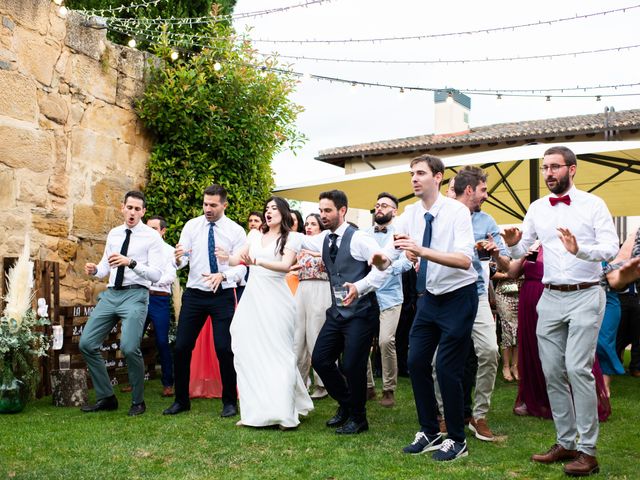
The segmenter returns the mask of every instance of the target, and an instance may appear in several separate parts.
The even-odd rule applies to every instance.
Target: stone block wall
[[[147,56],[137,50],[113,44],[106,40],[106,31],[86,26],[87,19],[75,11],[61,17],[58,7],[49,0],[0,0],[0,256],[17,256],[21,250],[25,232],[30,231],[33,255],[42,260],[61,262],[61,295],[63,304],[92,303],[104,284],[87,278],[83,272],[84,262],[99,262],[107,232],[122,221],[119,204],[127,190],[143,188],[146,181],[146,167],[152,144],[133,108],[133,102],[143,91]]]

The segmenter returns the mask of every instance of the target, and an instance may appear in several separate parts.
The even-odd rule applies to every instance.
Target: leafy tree
[[[243,224],[249,212],[260,207],[272,190],[273,182],[270,162],[274,154],[284,148],[293,148],[303,139],[293,126],[300,108],[288,99],[297,81],[289,75],[273,71],[277,64],[275,58],[262,63],[257,60],[249,42],[233,41],[234,30],[227,24],[218,23],[209,26],[208,47],[174,61],[170,60],[171,48],[166,41],[155,49],[156,56],[163,60],[151,68],[150,80],[144,95],[137,105],[138,113],[156,140],[149,164],[149,181],[146,191],[149,212],[166,216],[169,225],[167,235],[168,242],[175,242],[186,220],[202,213],[202,191],[212,183],[222,184],[229,192],[228,216]]]

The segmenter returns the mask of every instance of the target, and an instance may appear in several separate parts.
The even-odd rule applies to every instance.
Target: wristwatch
[[[222,281],[227,281],[227,277],[225,273],[224,272],[220,272],[222,277]]]
[[[135,260],[131,259],[129,264],[128,267],[133,270],[137,266],[137,262]]]

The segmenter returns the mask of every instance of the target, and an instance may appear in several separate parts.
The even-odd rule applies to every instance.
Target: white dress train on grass
[[[249,278],[245,290],[236,310],[230,329],[239,396],[241,423],[247,426],[260,427],[274,425],[290,428],[299,426],[299,415],[305,415],[314,408],[299,372],[294,351],[295,300],[285,280],[285,273],[277,272],[258,266],[251,266]],[[262,246],[263,234],[253,229],[247,237],[250,257],[270,261],[279,261],[283,258],[276,250],[276,241]],[[298,252],[301,239],[300,234],[291,231],[285,247]]]

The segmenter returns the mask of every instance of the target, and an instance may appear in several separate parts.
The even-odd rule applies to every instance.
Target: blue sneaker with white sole
[[[457,442],[451,439],[445,439],[440,447],[432,456],[433,459],[437,461],[451,461],[468,455],[468,453],[466,441],[462,442]]]
[[[443,441],[443,436],[440,432],[434,435],[428,435],[421,431],[416,433],[414,441],[409,445],[403,448],[403,453],[416,454],[420,454],[439,449]]]

